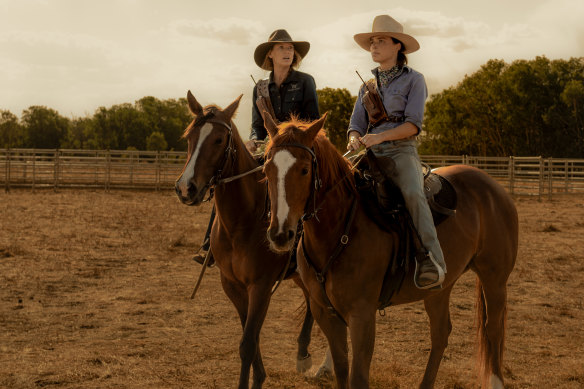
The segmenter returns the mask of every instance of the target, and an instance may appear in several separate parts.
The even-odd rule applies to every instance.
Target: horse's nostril
[[[289,230],[288,233],[288,239],[291,240],[294,238],[295,234],[295,233],[293,230]]]

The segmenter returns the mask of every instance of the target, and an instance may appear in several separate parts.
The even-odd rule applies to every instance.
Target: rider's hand
[[[355,151],[359,149],[361,145],[359,138],[356,136],[351,135],[349,138],[349,141],[347,145],[347,150],[351,151]]]
[[[360,138],[360,143],[364,145],[367,148],[382,143],[384,140],[382,134],[366,134],[366,135]]]
[[[255,140],[251,139],[246,142],[245,145],[249,152],[253,154],[257,149],[257,146]]]

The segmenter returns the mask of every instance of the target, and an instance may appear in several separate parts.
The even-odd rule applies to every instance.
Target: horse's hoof
[[[329,378],[327,377],[332,377],[332,372],[329,368],[325,366],[321,366],[317,371],[314,377],[314,378],[318,379]]]
[[[297,371],[300,373],[304,373],[311,369],[312,365],[312,358],[310,354],[309,353],[306,357],[299,359],[297,359]]]

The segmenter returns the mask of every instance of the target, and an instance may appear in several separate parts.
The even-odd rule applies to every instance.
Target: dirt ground
[[[221,289],[218,270],[212,267],[207,273],[196,300],[188,299],[201,267],[189,259],[201,241],[210,211],[208,204],[200,208],[183,206],[171,190],[160,192],[46,191],[14,190],[0,195],[0,388],[234,388],[239,376],[238,346],[241,330],[236,312]],[[505,363],[506,388],[584,388],[584,293],[584,196],[570,196],[542,202],[532,198],[516,198],[520,219],[520,248],[517,264],[509,282],[509,300]],[[387,309],[385,317],[378,316],[376,344],[371,373],[372,388],[415,388],[421,379],[430,347],[428,321],[421,303]],[[288,281],[274,295],[262,333],[261,346],[267,373],[266,388],[333,388],[332,379],[319,380],[295,372],[295,354],[302,294]],[[462,277],[453,291],[451,306],[453,330],[437,379],[436,388],[476,388],[474,306],[475,275],[469,272]],[[310,349],[314,357],[313,373],[325,354],[325,338],[316,327]]]

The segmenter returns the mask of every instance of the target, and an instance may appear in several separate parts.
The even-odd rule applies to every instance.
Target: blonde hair
[[[273,61],[269,56],[269,55],[272,50],[274,46],[272,46],[266,55],[262,64],[261,68],[267,70],[272,71],[274,70]],[[300,66],[302,59],[295,47],[294,49],[294,58],[291,65],[291,68],[296,69]]]

